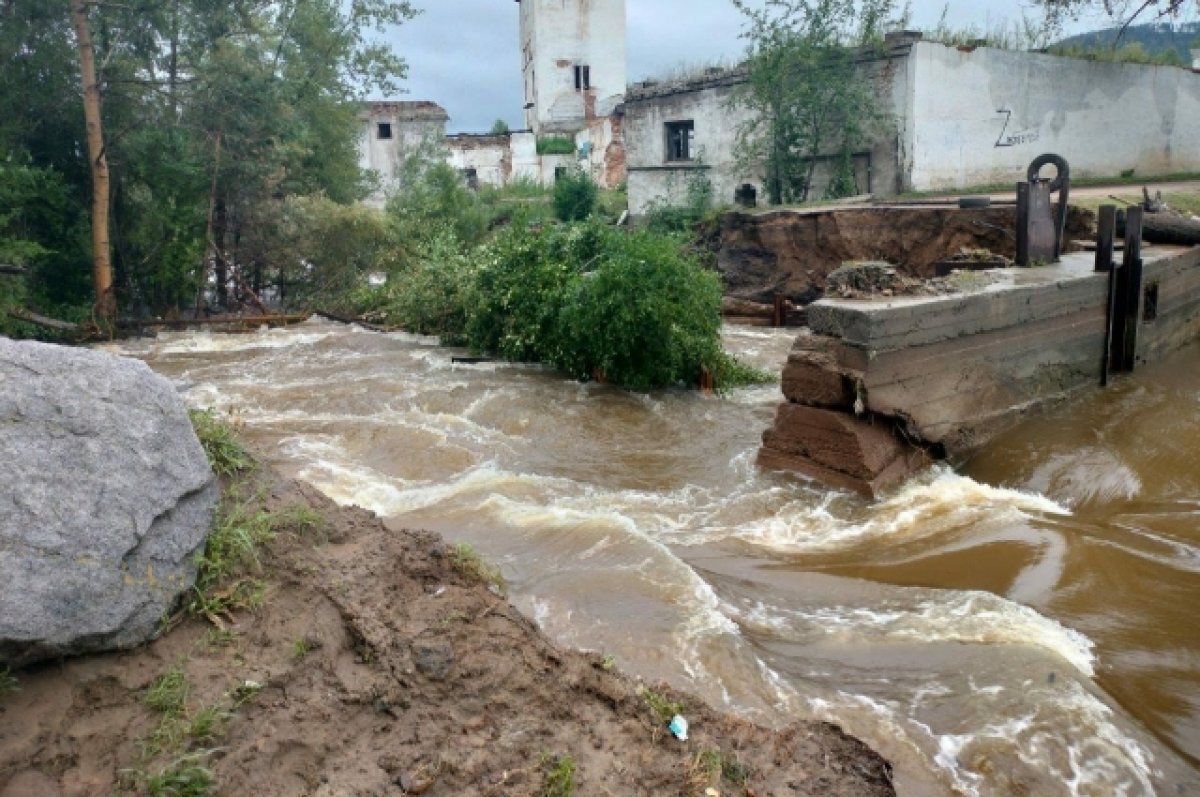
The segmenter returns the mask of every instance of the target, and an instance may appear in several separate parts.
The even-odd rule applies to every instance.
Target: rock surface
[[[218,487],[180,399],[171,385],[140,362],[93,351],[0,339],[0,665],[17,667],[48,658],[137,645],[154,637],[163,614],[195,580],[194,554],[204,543],[218,496]]]

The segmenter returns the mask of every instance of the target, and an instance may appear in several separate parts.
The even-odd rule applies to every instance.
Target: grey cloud
[[[518,37],[518,4],[509,0],[417,0],[424,13],[389,35],[388,40],[409,63],[408,98],[433,100],[444,106],[451,116],[451,131],[486,131],[498,117],[514,128],[522,126],[522,92]],[[745,47],[739,38],[742,17],[727,0],[629,0],[627,5],[628,25],[628,77],[634,81],[684,66],[736,61]],[[946,7],[948,23],[955,27],[974,25],[984,30],[1004,21],[1019,19],[1023,9],[1029,11],[1030,3],[1013,0],[913,0],[913,24],[917,27],[934,27]]]

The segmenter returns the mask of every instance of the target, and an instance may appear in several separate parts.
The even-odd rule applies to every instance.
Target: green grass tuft
[[[459,573],[472,580],[490,585],[497,589],[502,595],[506,590],[506,583],[499,567],[488,563],[483,560],[473,546],[468,543],[458,543],[450,547],[450,559],[452,567]]]
[[[668,723],[676,714],[683,714],[685,710],[685,704],[679,701],[671,701],[665,696],[653,690],[645,689],[643,696],[647,704],[662,723]]]
[[[157,678],[147,691],[142,701],[151,709],[168,716],[176,716],[182,714],[185,708],[187,699],[190,693],[190,686],[181,667],[177,665]]]
[[[571,797],[575,791],[576,785],[574,779],[577,768],[576,763],[570,755],[554,756],[548,753],[543,753],[540,760],[541,765],[546,774],[541,795],[545,797]]]
[[[150,797],[208,797],[215,788],[215,780],[212,772],[201,763],[210,753],[200,752],[182,756],[169,764],[158,772],[153,774],[138,772],[133,773],[136,779],[142,781]]]
[[[0,667],[0,698],[7,696],[20,690],[18,679],[12,674],[8,666]]]
[[[220,476],[231,477],[251,468],[254,462],[237,437],[234,426],[219,417],[214,409],[189,410],[189,417],[213,470]]]

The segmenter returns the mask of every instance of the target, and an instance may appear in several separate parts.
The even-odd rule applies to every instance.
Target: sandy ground
[[[598,656],[558,650],[494,588],[456,566],[453,554],[436,535],[389,528],[368,512],[337,507],[311,489],[263,472],[257,477],[262,504],[278,513],[311,506],[326,520],[318,533],[285,532],[269,545],[262,573],[272,587],[258,612],[238,614],[224,630],[201,618],[188,618],[146,648],[46,664],[17,674],[19,690],[0,696],[0,797],[96,796],[131,793],[206,794],[186,791],[188,766],[203,767],[215,780],[214,795],[552,795],[630,795],[811,795],[868,797],[893,794],[889,765],[862,744],[825,724],[799,724],[770,731],[712,710],[695,698],[627,679]],[[146,705],[150,688],[171,669],[181,674],[188,691],[174,720]],[[688,742],[675,739],[649,703],[658,698],[682,702],[691,727]]]

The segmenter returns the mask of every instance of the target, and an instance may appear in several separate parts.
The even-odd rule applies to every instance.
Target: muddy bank
[[[336,506],[311,489],[264,472],[246,494],[258,496],[252,509],[306,521],[281,532],[262,557],[266,596],[259,611],[209,620],[191,616],[151,645],[138,650],[69,660],[16,673],[19,689],[0,696],[0,796],[102,795],[145,792],[149,779],[165,770],[186,774],[194,764],[212,772],[216,795],[512,795],[568,794],[567,779],[580,795],[746,794],[893,795],[888,765],[864,745],[826,724],[800,724],[772,731],[714,712],[694,697],[636,683],[601,655],[559,651],[468,563],[434,534],[389,528],[371,513]],[[165,674],[174,672],[184,688],[174,719],[151,707]],[[691,725],[688,742],[672,737],[658,713],[677,700]]]
[[[761,213],[726,213],[720,220],[717,267],[725,279],[727,293],[739,298],[769,303],[777,293],[802,305],[824,296],[827,276],[845,262],[869,260],[888,262],[906,277],[925,279],[936,276],[936,264],[963,250],[985,250],[1010,258],[1015,257],[1015,206],[996,206],[973,209],[950,207],[878,207],[805,212],[784,210]],[[1092,212],[1071,206],[1068,217],[1067,238],[1089,237],[1095,221]]]

